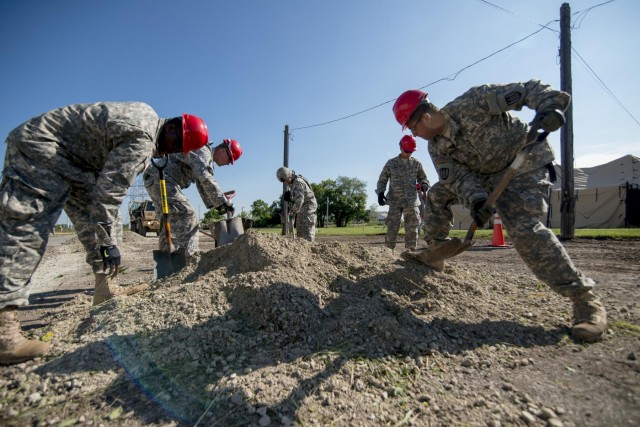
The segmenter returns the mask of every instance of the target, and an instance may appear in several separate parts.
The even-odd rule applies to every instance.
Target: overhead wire
[[[559,30],[557,30],[550,28],[545,27],[549,24],[544,25],[539,23],[538,22],[509,10],[503,8],[486,0],[476,0],[479,1],[479,2],[489,6],[497,9],[506,13],[517,17],[540,26],[548,29],[555,32],[559,33]],[[553,22],[555,21],[551,21],[549,22]]]
[[[579,59],[600,85],[617,104],[640,126],[640,123],[634,116],[615,95],[602,80],[592,68],[580,54],[577,50],[572,47],[573,52]]]
[[[640,123],[633,115],[615,95],[587,62],[573,46],[572,50],[595,80],[616,103],[637,123],[640,125]],[[589,12],[598,7],[600,7],[613,2],[617,0],[611,0],[597,4],[588,8],[572,13],[574,17],[575,23],[570,27],[573,29],[579,29]],[[490,6],[512,15],[534,23],[542,27],[542,25],[530,19],[494,4],[486,0],[476,0],[482,3]],[[552,31],[556,32],[558,31],[548,28]]]
[[[437,83],[444,81],[454,81],[462,72],[515,45],[522,42],[540,32],[544,29],[549,29],[547,27],[550,23],[559,20],[552,20],[534,32],[490,54],[462,68],[456,72],[427,84],[417,89],[423,89]],[[289,131],[299,130],[322,126],[340,121],[359,115],[395,101],[396,97],[392,99],[368,108],[340,118],[316,124],[293,128]]]
[[[479,2],[535,24],[542,28],[466,66],[454,73],[418,88],[423,89],[433,85],[442,81],[453,81],[464,71],[525,40],[545,29],[558,33],[560,32],[548,26],[553,22],[559,22],[559,20],[552,20],[545,24],[542,24],[529,18],[523,16],[485,0],[477,0]],[[640,123],[607,86],[581,55],[572,46],[572,50],[586,67],[599,84],[607,93],[634,121],[640,125]],[[375,109],[395,101],[395,98],[349,115],[328,121],[310,125],[293,128],[290,131],[307,129],[326,125],[351,118]],[[608,0],[608,1],[595,5],[583,10],[573,13],[577,23],[570,28],[578,29],[590,11],[598,7],[614,2],[615,0]]]
[[[572,14],[577,17],[575,19],[576,23],[571,26],[572,29],[579,29],[582,23],[590,11],[596,8],[613,2],[617,0],[610,0],[605,2],[595,5],[583,10],[575,12]]]

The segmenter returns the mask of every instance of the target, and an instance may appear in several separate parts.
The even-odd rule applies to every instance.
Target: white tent
[[[574,187],[576,200],[575,209],[575,228],[616,228],[640,225],[640,158],[631,155],[627,155],[616,160],[600,165],[588,168],[574,169]],[[560,211],[561,205],[562,175],[560,166],[556,165],[558,180],[554,185],[550,195],[550,206],[548,222],[548,226],[559,229],[561,217]]]
[[[575,212],[575,228],[616,228],[632,226],[640,226],[640,159],[630,154],[616,160],[590,168],[574,169],[574,187],[576,199]],[[561,202],[562,175],[561,166],[555,165],[557,180],[551,190],[549,200],[550,207],[546,226],[553,228],[560,228],[561,216],[560,212]],[[470,224],[469,210],[460,205],[454,205],[452,209],[454,213],[454,229],[467,229]]]

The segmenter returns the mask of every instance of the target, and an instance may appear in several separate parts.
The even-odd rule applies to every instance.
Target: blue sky
[[[396,154],[402,133],[391,112],[394,99],[406,89],[426,87],[432,101],[442,106],[476,84],[524,81],[536,78],[560,88],[559,33],[560,1],[404,0],[339,0],[301,1],[287,0],[183,1],[145,0],[80,1],[0,0],[0,134],[4,140],[9,131],[29,118],[57,107],[74,103],[104,101],[142,101],[151,105],[161,117],[173,117],[185,112],[205,118],[213,141],[237,138],[245,152],[237,164],[216,169],[216,178],[224,190],[236,189],[236,208],[248,210],[257,198],[270,203],[278,198],[282,188],[274,173],[283,162],[283,129],[287,123],[291,131],[289,166],[314,182],[341,176],[356,177],[367,183],[368,206],[376,202],[375,187],[381,167]],[[640,42],[640,2],[632,0],[570,2],[573,15],[572,45],[576,52],[572,56],[575,166],[585,167],[603,163],[628,154],[640,155],[640,96],[638,82]],[[424,142],[420,139],[415,157],[423,162],[431,182],[438,181]],[[539,30],[544,23],[550,27],[465,70],[453,78],[458,71]],[[193,185],[186,191],[195,209],[203,216],[205,209]],[[560,164],[559,133],[550,137]],[[306,127],[346,117],[382,104],[366,112],[322,126]],[[0,155],[4,159],[5,144],[0,144]]]

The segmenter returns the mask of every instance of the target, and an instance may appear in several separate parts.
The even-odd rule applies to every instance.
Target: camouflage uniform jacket
[[[201,148],[187,153],[178,153],[170,154],[167,164],[164,170],[165,179],[169,185],[176,185],[183,189],[188,188],[190,184],[195,182],[198,191],[207,209],[222,206],[227,200],[220,187],[214,179],[214,166],[212,158],[212,149],[208,144]],[[151,164],[145,169],[144,177],[145,185],[151,180],[158,182],[159,177],[156,167]]]
[[[291,193],[292,205],[289,211],[295,215],[301,212],[308,213],[315,213],[317,209],[317,203],[314,192],[306,179],[301,175],[295,175],[294,173],[292,182],[290,186],[291,188]]]
[[[154,152],[160,129],[166,120],[160,118],[150,106],[139,102],[104,102],[91,104],[77,104],[55,109],[25,122],[10,133],[6,142],[19,144],[22,152],[35,161],[34,168],[45,167],[72,181],[85,182],[87,173],[95,174],[94,198],[95,202],[91,209],[91,223],[95,225],[96,237],[99,245],[115,244],[115,233],[113,229],[119,209],[128,189],[134,181],[136,176],[143,171]],[[28,184],[29,180],[13,170],[4,170],[5,175]]]
[[[411,206],[419,206],[419,202],[416,190],[416,184],[425,184],[429,185],[426,174],[420,161],[412,157],[405,160],[400,155],[387,161],[381,172],[377,183],[376,194],[384,193],[388,182],[390,181],[389,190],[386,196],[387,202],[390,206],[404,207]]]
[[[429,140],[429,152],[439,174],[440,182],[452,188],[465,204],[472,204],[480,195],[487,194],[483,184],[488,178],[503,173],[526,143],[529,126],[519,118],[508,112],[512,110],[519,111],[526,106],[539,112],[547,108],[555,108],[564,111],[570,103],[570,95],[564,92],[555,90],[537,80],[531,80],[525,83],[519,83],[496,85],[485,85],[474,87],[442,108],[448,125],[444,133]],[[528,146],[525,150],[529,155],[527,161],[518,173],[525,173],[544,166],[554,160],[554,154],[547,140]]]

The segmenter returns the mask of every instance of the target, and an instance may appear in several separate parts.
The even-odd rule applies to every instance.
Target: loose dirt
[[[326,426],[640,426],[640,304],[640,241],[574,240],[565,244],[576,265],[599,283],[598,291],[609,312],[610,328],[603,342],[592,344],[573,342],[569,335],[571,305],[534,278],[512,248],[492,249],[483,241],[449,262],[442,273],[405,260],[382,245],[383,236],[360,238],[323,238],[314,243],[250,231],[230,245],[214,249],[210,240],[203,235],[198,263],[134,296],[118,298],[91,308],[93,278],[78,240],[72,236],[54,236],[32,282],[31,304],[19,311],[26,334],[51,340],[52,350],[46,357],[14,366],[0,367],[0,424],[11,426],[37,425],[172,426]],[[142,237],[127,231],[122,249],[125,269],[119,281],[124,285],[153,280],[152,250],[157,248],[157,237]]]

